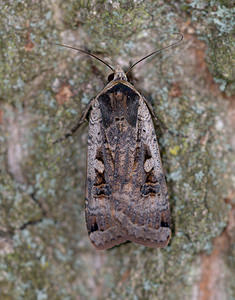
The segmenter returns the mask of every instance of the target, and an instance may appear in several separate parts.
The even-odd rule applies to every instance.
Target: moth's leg
[[[186,136],[181,133],[177,133],[171,130],[166,126],[164,122],[157,117],[152,105],[148,100],[144,98],[145,103],[147,106],[153,118],[155,125],[161,129],[162,129],[168,132],[174,136],[186,137],[188,136]]]
[[[53,144],[60,142],[73,135],[78,129],[85,121],[88,118],[93,102],[94,99],[91,99],[89,103],[88,103],[79,120],[70,130],[70,131],[65,134],[60,138],[54,141],[53,140]]]

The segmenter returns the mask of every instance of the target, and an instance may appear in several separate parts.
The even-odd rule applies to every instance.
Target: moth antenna
[[[106,62],[95,55],[91,53],[89,53],[89,52],[82,49],[81,49],[71,46],[65,44],[55,43],[51,43],[55,45],[60,46],[71,49],[81,52],[90,56],[98,60],[104,64],[108,67],[114,72],[115,72],[114,68],[113,68]]]
[[[155,54],[157,54],[164,50],[172,47],[180,43],[183,39],[183,34],[179,33],[173,33],[175,34],[179,34],[181,36],[180,39],[173,43],[167,46],[157,50],[151,53],[134,63],[128,70],[125,74],[127,75],[131,70],[132,69],[138,64],[144,60]]]

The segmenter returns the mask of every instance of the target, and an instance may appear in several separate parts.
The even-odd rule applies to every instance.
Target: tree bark
[[[1,145],[0,204],[0,299],[181,299],[235,299],[234,271],[235,267],[234,229],[235,225],[234,176],[235,121],[234,116],[234,71],[232,61],[234,54],[232,46],[233,9],[230,1],[214,1],[213,5],[206,1],[124,1],[4,1],[0,6],[0,51],[1,55],[0,74],[0,141]],[[125,68],[153,50],[166,46],[177,39],[173,32],[184,33],[184,40],[180,45],[164,52],[136,66],[131,75],[137,89],[152,101],[157,116],[175,134],[159,130],[159,143],[169,191],[173,233],[170,245],[163,249],[152,249],[132,243],[126,243],[107,251],[98,251],[93,248],[87,234],[84,215],[84,190],[86,174],[86,152],[87,126],[81,127],[75,136],[55,145],[51,142],[61,136],[76,123],[89,99],[95,96],[105,85],[109,73],[105,66],[80,53],[53,45],[58,42],[85,49],[114,65],[118,64]]]

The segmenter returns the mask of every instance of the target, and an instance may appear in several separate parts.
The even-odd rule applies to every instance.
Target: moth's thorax
[[[114,81],[118,80],[122,80],[127,81],[127,77],[125,73],[122,68],[118,65],[117,65],[115,69],[114,75],[114,79],[113,79]]]

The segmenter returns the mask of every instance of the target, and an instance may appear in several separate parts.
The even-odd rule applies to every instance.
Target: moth
[[[89,120],[86,189],[85,202],[85,213],[88,232],[91,241],[95,248],[102,250],[111,248],[127,241],[131,241],[151,248],[165,247],[169,242],[171,235],[171,224],[169,203],[166,183],[154,126],[153,120],[157,120],[152,106],[128,80],[127,73],[141,61],[157,53],[178,43],[183,39],[182,35],[178,41],[166,47],[151,53],[132,65],[126,73],[120,66],[114,68],[96,56],[84,50],[61,44],[57,45],[77,50],[93,57],[102,62],[113,71],[108,78],[108,83],[99,94],[90,101],[80,120],[61,140],[73,134],[85,120]]]

